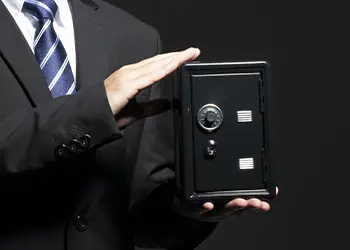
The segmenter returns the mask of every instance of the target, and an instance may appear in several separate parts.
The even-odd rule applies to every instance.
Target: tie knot
[[[58,9],[58,7],[54,0],[25,0],[23,5],[22,12],[24,12],[29,14],[33,16],[37,19],[40,20],[44,20],[49,19],[52,21],[54,19]]]

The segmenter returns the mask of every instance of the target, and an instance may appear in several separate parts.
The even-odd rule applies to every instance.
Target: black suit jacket
[[[128,14],[100,0],[71,0],[75,32],[77,59],[77,93],[71,96],[52,98],[36,60],[14,20],[0,0],[0,250],[7,250],[83,250],[102,250],[133,249],[134,244],[150,247],[155,246],[171,249],[193,249],[213,231],[215,225],[192,220],[181,216],[171,210],[173,171],[173,146],[172,113],[168,112],[136,122],[122,132],[118,130],[107,100],[103,80],[120,67],[152,56],[160,52],[160,39],[157,31]],[[171,98],[171,87],[164,83],[159,83],[143,91],[137,96],[138,102],[160,97]]]

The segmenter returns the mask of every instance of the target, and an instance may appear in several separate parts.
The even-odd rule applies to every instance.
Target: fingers
[[[265,202],[264,201],[261,209],[262,210],[266,212],[270,210],[270,206],[269,203]]]
[[[140,68],[138,74],[137,72],[138,77],[134,80],[135,87],[140,90],[145,88],[158,81],[164,78],[178,68],[179,66],[187,61],[193,60],[199,56],[200,52],[198,49],[189,49],[171,56],[160,57],[161,59],[153,61],[147,64]]]
[[[177,64],[181,64],[187,61],[190,61],[196,59],[200,54],[200,50],[197,48],[190,48],[174,56],[174,60],[175,60],[179,63]]]
[[[254,198],[247,200],[248,204],[248,206],[252,208],[252,210],[257,211],[264,211],[266,212],[270,210],[270,206],[269,203],[261,201],[261,200]]]
[[[228,204],[227,202],[226,208],[232,208],[239,207],[244,208],[248,206],[248,202],[244,199],[239,198],[235,199],[231,201]]]
[[[238,198],[231,201],[221,208],[225,210],[238,209],[243,209],[247,207],[248,205],[248,201],[244,199],[240,198]],[[203,208],[207,211],[205,212],[213,210],[215,207],[213,203],[207,202],[203,204]]]
[[[259,211],[266,212],[270,210],[270,205],[269,203],[256,198],[247,199],[237,198],[229,202],[224,206],[214,206],[214,204],[209,202],[203,204],[202,208],[199,215],[205,216],[208,215],[219,220],[241,214],[242,212],[247,211]],[[278,195],[278,187],[276,187],[276,192]]]
[[[214,209],[214,207],[213,203],[209,202],[207,202],[203,204],[203,209],[204,207],[205,211],[210,211]]]
[[[223,204],[218,206],[213,204],[214,203],[208,202],[204,203],[201,209],[198,214],[200,216],[204,216],[213,220],[220,220],[234,216],[240,215],[243,211],[261,211],[266,212],[270,210],[270,206],[268,203],[255,198],[247,200],[240,198],[236,198],[225,205]]]
[[[199,56],[200,52],[198,49],[195,49],[191,48],[179,53],[175,53],[175,54],[171,56],[167,56],[163,57],[158,60],[155,60],[145,65],[142,69],[142,73],[144,73],[144,75],[148,75],[150,73],[160,71],[167,69],[168,71],[164,73],[166,74],[170,73],[180,65],[185,62],[193,59]],[[166,67],[170,65],[174,65],[176,67],[170,67]]]
[[[262,201],[258,200],[260,199],[253,198],[251,199],[250,199],[246,202],[248,202],[248,206],[253,207],[259,209],[262,207]]]
[[[128,66],[134,67],[132,68],[134,69],[138,69],[142,67],[144,67],[150,64],[151,63],[164,59],[176,56],[182,53],[185,53],[189,51],[187,50],[192,50],[195,48],[189,48],[187,49],[182,51],[165,53],[163,54],[159,54],[150,58],[148,58],[144,60],[134,64]],[[199,56],[193,55],[195,56],[189,59],[190,60],[196,59],[194,58]],[[198,49],[195,50],[199,51]]]
[[[148,58],[137,63],[130,65],[128,65],[134,69],[132,70],[136,70],[146,66],[150,64],[151,63],[162,60],[164,59],[173,57],[182,52],[169,52],[171,53],[159,54],[150,58]]]
[[[250,208],[250,210],[257,211],[262,211],[266,212],[270,210],[270,205],[268,202],[262,201],[256,198],[252,198],[248,200],[247,200],[240,198],[236,198],[225,205],[224,209],[233,210],[239,209],[240,210],[247,208]],[[211,203],[206,203],[202,206],[208,211],[213,210],[215,206]],[[278,192],[278,188],[276,191]]]
[[[237,198],[227,203],[226,208],[231,208],[229,209],[236,208],[242,208],[242,209],[246,208],[250,208],[253,210],[265,211],[269,211],[270,209],[270,205],[266,202],[264,202],[258,199],[254,198],[247,200],[239,198]]]
[[[193,48],[189,48],[187,49],[182,51],[176,52],[168,52],[170,53],[159,54],[150,58],[146,59],[142,61],[132,65],[134,68],[135,69],[143,67],[148,65],[151,63],[164,59],[176,56],[180,54],[186,53],[189,51],[193,50],[197,50],[196,52],[198,55],[194,54],[194,56],[188,60],[192,60],[199,56],[199,51],[198,49]]]

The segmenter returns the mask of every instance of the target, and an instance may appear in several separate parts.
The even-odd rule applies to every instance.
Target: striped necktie
[[[75,92],[75,88],[76,86],[75,81],[67,55],[63,45],[56,33],[53,26],[53,22],[58,9],[58,7],[54,0],[25,0],[23,5],[22,12],[28,13],[36,19],[38,23],[38,27],[35,34],[34,47],[35,56],[39,64],[52,95],[55,98],[61,96],[69,95]]]

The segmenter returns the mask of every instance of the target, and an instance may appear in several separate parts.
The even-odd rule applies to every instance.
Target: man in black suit
[[[193,249],[211,233],[218,222],[239,209],[253,207],[265,211],[269,210],[269,204],[256,199],[247,200],[235,199],[219,210],[209,202],[198,208],[178,201],[172,192],[173,170],[173,153],[171,112],[165,112],[169,107],[171,88],[166,82],[159,82],[184,62],[194,60],[201,52],[193,48],[180,52],[160,54],[161,46],[158,32],[130,15],[100,0],[1,0],[0,5],[0,237],[0,250],[65,250],[102,250],[133,249],[135,245],[173,249]]]

